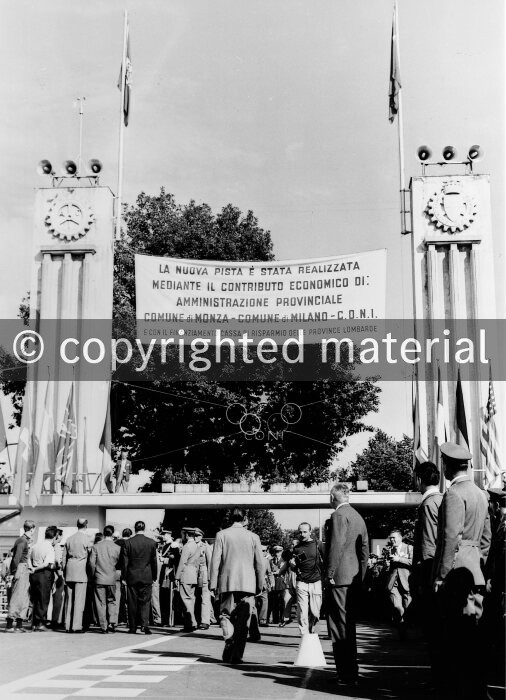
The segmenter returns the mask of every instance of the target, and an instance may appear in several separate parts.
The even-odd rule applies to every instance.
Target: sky
[[[125,134],[124,201],[133,203],[139,192],[156,193],[162,185],[181,202],[206,202],[216,211],[229,202],[255,213],[262,227],[271,231],[276,259],[320,257],[383,248],[388,250],[386,307],[388,318],[411,316],[411,278],[409,240],[399,234],[397,126],[388,122],[388,87],[392,0],[170,0],[85,0],[3,0],[0,27],[0,146],[3,166],[0,175],[0,197],[2,253],[0,257],[0,318],[13,317],[29,285],[34,189],[47,183],[35,173],[38,160],[48,157],[58,168],[65,159],[78,156],[78,116],[73,99],[85,96],[83,158],[98,157],[104,164],[101,182],[116,190],[119,110],[119,93],[116,87],[121,60],[124,7],[129,11],[133,76],[131,120]],[[421,173],[415,149],[426,143],[438,154],[445,145],[453,144],[464,159],[471,144],[479,143],[486,154],[476,171],[491,174],[496,278],[504,278],[504,2],[500,0],[399,0],[399,27],[407,178]],[[370,421],[398,437],[411,432],[410,387],[384,383],[380,411]],[[367,435],[353,438],[345,459],[362,447]],[[505,317],[504,284],[497,294],[498,311]]]

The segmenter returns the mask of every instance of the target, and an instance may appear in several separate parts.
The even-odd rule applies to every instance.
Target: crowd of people
[[[29,606],[32,611],[31,629],[36,632],[51,628],[79,634],[95,624],[102,634],[114,633],[119,625],[125,623],[130,633],[152,634],[151,627],[181,625],[187,634],[219,623],[224,639],[223,662],[241,664],[248,639],[259,641],[262,627],[272,624],[282,627],[290,622],[295,604],[300,635],[317,633],[320,618],[326,620],[339,682],[354,685],[359,679],[355,622],[362,609],[364,589],[373,594],[380,579],[393,619],[403,639],[409,610],[415,605],[425,633],[435,688],[442,690],[445,697],[487,698],[484,656],[491,644],[500,645],[504,638],[504,555],[506,492],[491,490],[489,499],[468,475],[468,450],[448,442],[440,448],[448,487],[444,496],[439,490],[440,473],[431,461],[416,465],[415,472],[422,498],[417,514],[413,545],[404,542],[401,531],[393,530],[381,557],[369,553],[369,537],[364,519],[349,503],[349,485],[336,482],[329,496],[334,512],[325,525],[324,544],[313,536],[310,523],[302,522],[290,546],[268,546],[249,530],[245,510],[234,508],[230,526],[219,531],[211,544],[199,528],[185,527],[178,539],[168,530],[161,531],[156,538],[145,536],[145,522],[139,521],[120,535],[109,525],[90,542],[86,520],[78,519],[76,532],[62,542],[62,531],[55,526],[46,527],[44,540],[32,543],[36,523],[26,520],[23,535],[14,543],[11,561],[4,565],[11,585],[5,632],[23,632]],[[472,650],[473,663],[462,663]]]

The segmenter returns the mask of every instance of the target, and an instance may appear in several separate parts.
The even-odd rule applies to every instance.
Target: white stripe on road
[[[119,698],[136,697],[146,690],[142,688],[100,688],[92,687],[92,688],[81,690],[73,694],[73,696],[98,697],[114,697]],[[37,696],[38,700],[41,700],[41,697],[45,699],[48,696],[42,695]]]
[[[110,681],[115,683],[119,682],[124,683],[158,683],[164,680],[168,676],[162,675],[123,675],[115,677]],[[104,682],[109,682],[107,681],[101,681]]]
[[[179,671],[185,667],[184,665],[167,665],[157,664],[155,665],[136,665],[132,667],[132,670],[136,672],[154,672],[172,672]]]
[[[35,686],[27,686],[28,689],[36,690],[50,688],[75,688],[77,689],[90,687],[97,682],[96,680],[76,679],[60,680],[62,679],[47,679],[49,680],[42,681]]]

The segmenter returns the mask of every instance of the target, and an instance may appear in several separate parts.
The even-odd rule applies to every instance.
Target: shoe
[[[100,633],[103,634],[108,634],[108,629],[100,629]]]
[[[259,621],[259,626],[262,627],[269,627],[269,623],[264,619]]]
[[[226,641],[233,637],[234,631],[234,627],[228,618],[223,618],[220,622],[220,626],[222,630],[224,640]]]
[[[134,629],[129,629],[128,632],[130,634],[136,634],[137,630],[136,628],[132,628]]]
[[[200,624],[198,628],[200,630],[208,630],[210,627],[210,625],[208,624]]]
[[[147,626],[146,625],[143,629],[145,635],[151,635],[152,633],[151,629]]]
[[[116,631],[116,626],[114,624],[110,624],[108,628],[108,632],[113,633],[117,632]]]
[[[21,627],[17,627],[13,628],[13,631],[17,633],[25,633],[28,631],[25,628]]]
[[[256,642],[260,642],[261,640],[261,635],[256,635],[254,636],[250,636],[248,637],[248,641],[255,643]]]
[[[243,659],[241,658],[235,658],[233,657],[230,662],[231,664],[235,665],[239,665],[243,663]]]
[[[7,627],[3,630],[7,633],[14,633],[15,631],[14,627]]]
[[[283,620],[278,626],[281,628],[286,626],[289,622],[289,620]]]
[[[232,640],[228,639],[225,643],[225,645],[222,656],[222,660],[226,663],[230,663],[234,649]]]
[[[33,631],[31,632],[40,632],[44,631],[42,626],[40,625],[35,625],[37,626],[32,626],[31,630]]]
[[[183,627],[183,632],[187,633],[191,633],[197,630],[198,629],[197,626],[187,626]]]

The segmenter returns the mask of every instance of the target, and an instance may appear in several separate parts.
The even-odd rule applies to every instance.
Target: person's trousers
[[[62,617],[64,597],[65,584],[63,576],[59,575],[55,581],[52,596],[52,612],[51,619],[52,627],[54,627],[62,622]]]
[[[322,602],[322,590],[321,581],[309,583],[301,581],[297,581],[296,589],[297,597],[298,623],[301,634],[312,633],[320,618],[320,613]]]
[[[283,590],[273,590],[268,593],[268,619],[274,623],[279,623],[282,618],[282,612],[284,607],[283,600]]]
[[[397,581],[389,592],[389,596],[392,608],[393,619],[395,624],[400,624],[404,619],[404,615],[411,601],[411,597],[409,591],[406,591],[398,586]]]
[[[357,591],[354,585],[349,586],[332,586],[328,592],[328,625],[331,638],[336,669],[340,680],[347,682],[357,681],[358,675],[356,632],[356,615]]]
[[[30,576],[27,564],[20,563],[13,578],[11,592],[7,614],[7,618],[13,620],[25,620],[27,616],[28,610],[30,603]]]
[[[283,591],[283,620],[288,621],[290,620],[293,603],[296,602],[296,591],[290,588]]]
[[[208,584],[206,581],[202,586],[198,586],[198,597],[200,601],[200,624],[210,625],[211,621],[211,612],[212,608],[211,603],[211,596]]]
[[[264,591],[255,597],[255,604],[258,616],[259,622],[262,624],[267,622],[268,608],[268,591]]]
[[[226,643],[224,655],[224,660],[233,662],[242,659],[246,644],[252,610],[255,604],[255,598],[253,594],[246,592],[226,592],[221,594],[220,599],[220,623]]]
[[[196,584],[192,584],[180,582],[179,590],[181,599],[185,609],[184,622],[184,628],[197,627],[195,615],[195,604]]]
[[[83,616],[86,600],[87,586],[87,582],[67,582],[65,589],[65,627],[67,631],[81,631],[83,627]]]
[[[156,580],[152,585],[151,604],[151,613],[154,626],[155,625],[161,625],[161,619],[160,596],[160,588],[159,584]]]
[[[46,622],[53,581],[53,572],[47,569],[35,572],[30,575],[30,590],[33,608],[33,626],[38,627]]]
[[[427,585],[422,591],[420,602],[421,624],[424,634],[427,646],[431,667],[433,680],[436,686],[440,686],[444,683],[446,667],[442,623],[441,615],[436,595],[432,589]]]
[[[118,623],[128,623],[128,614],[127,591],[127,587],[125,583],[119,580],[116,584],[119,589],[119,595],[117,592],[117,596],[119,600],[118,615]]]
[[[117,620],[117,608],[116,587],[116,583],[110,585],[100,584],[95,584],[94,593],[95,610],[96,610],[98,624],[102,630],[107,630],[109,625],[115,625],[115,620]]]
[[[128,621],[130,630],[136,630],[138,626],[145,627],[149,626],[149,619],[151,599],[152,584],[139,583],[127,584]]]

